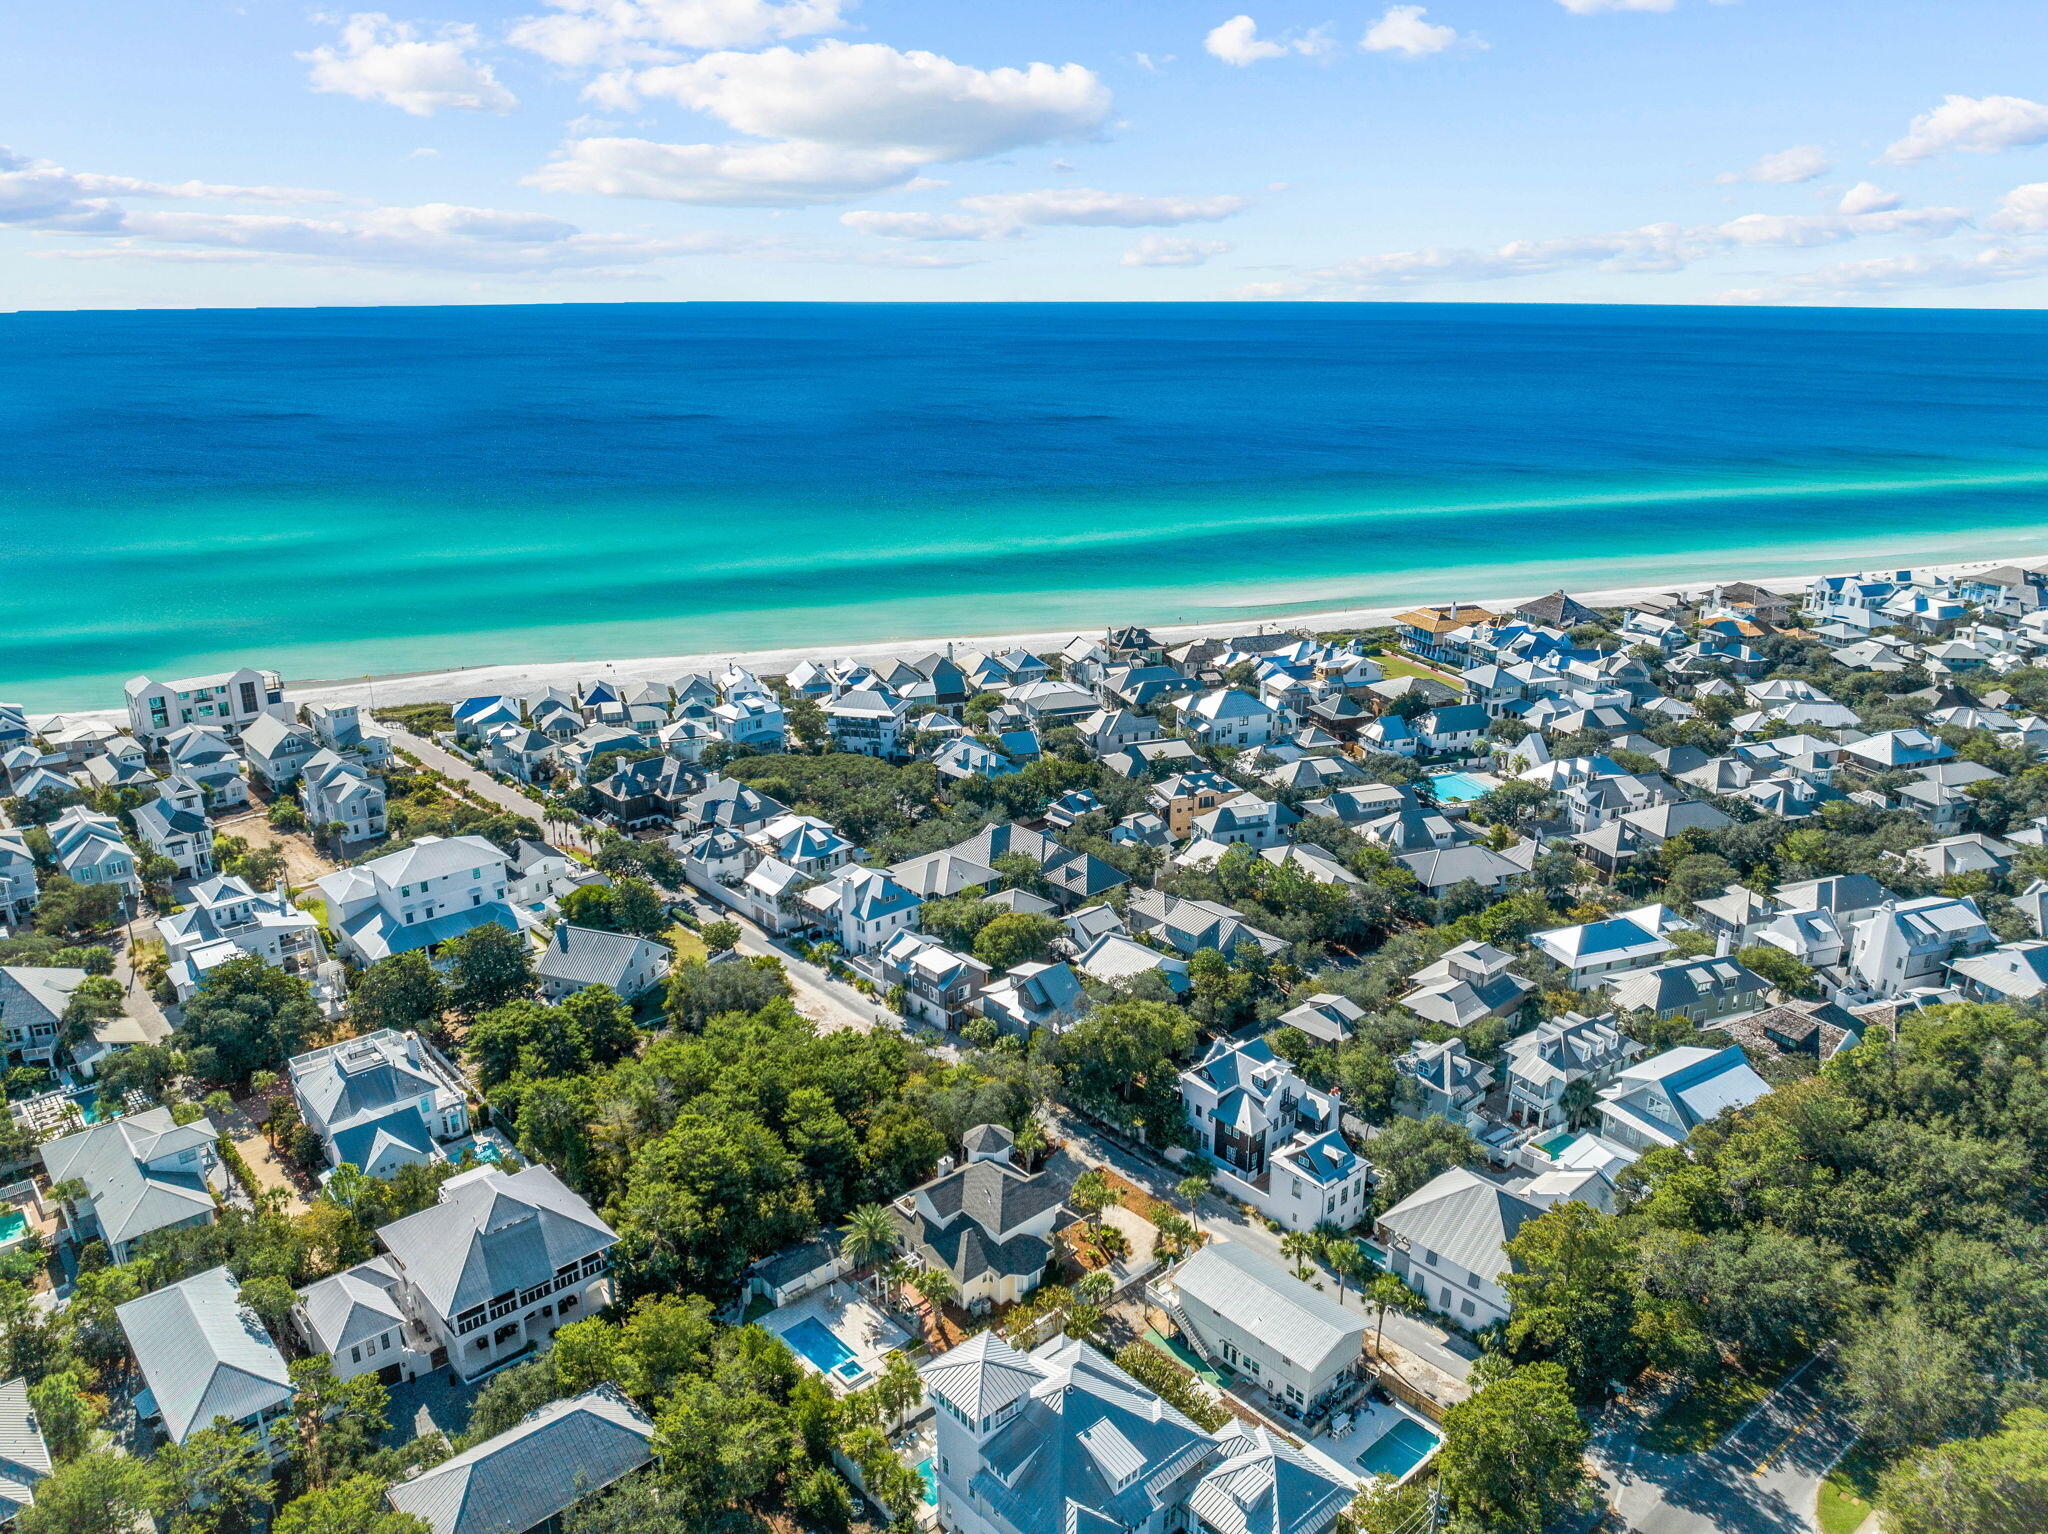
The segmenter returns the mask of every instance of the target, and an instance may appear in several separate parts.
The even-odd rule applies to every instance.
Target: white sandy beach
[[[736,663],[762,676],[785,673],[803,661],[849,657],[866,662],[908,658],[950,645],[959,653],[1018,647],[1041,653],[1061,649],[1079,631],[1070,628],[1050,631],[911,637],[875,643],[615,659],[482,666],[345,681],[287,682],[289,697],[303,703],[356,703],[368,706],[461,699],[486,694],[531,695],[549,687],[568,687],[601,679],[662,683]],[[1206,636],[1227,637],[1278,628],[1320,630],[1373,627],[1419,604],[1411,601],[1394,605],[1175,626],[1151,625],[1153,634],[1168,643]],[[1655,594],[1700,594],[1722,581],[1675,580],[1571,594],[1594,606],[1621,606]],[[1843,569],[1913,568],[1928,574],[1951,574],[2040,559],[2039,549],[2027,554],[1934,565],[1869,561]],[[1475,597],[1444,591],[1431,604],[1456,600],[1510,606],[1543,593]],[[1804,591],[1812,575],[1748,577],[1757,584],[1788,592]],[[1123,615],[1105,611],[1093,632],[1129,620]],[[1457,572],[1447,571],[1447,587]]]

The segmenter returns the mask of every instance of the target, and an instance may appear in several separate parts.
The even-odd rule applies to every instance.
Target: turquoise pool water
[[[860,1372],[855,1353],[830,1329],[814,1316],[807,1317],[781,1334],[783,1340],[824,1374],[837,1375],[843,1379],[852,1379]]]
[[[927,1505],[936,1505],[936,1479],[931,1456],[926,1456],[916,1467],[925,1487],[924,1498]]]
[[[1550,1157],[1555,1158],[1578,1137],[1575,1131],[1564,1130],[1556,1133],[1539,1143],[1538,1148]]]
[[[1385,1476],[1397,1480],[1423,1461],[1437,1446],[1441,1439],[1434,1432],[1411,1418],[1402,1416],[1356,1462],[1363,1472]]]
[[[24,1211],[18,1207],[10,1207],[0,1217],[0,1245],[4,1245],[17,1239],[23,1235],[27,1227],[27,1219]]]
[[[1460,771],[1433,775],[1429,779],[1436,797],[1440,803],[1459,804],[1478,799],[1489,791],[1489,784],[1473,774]]]

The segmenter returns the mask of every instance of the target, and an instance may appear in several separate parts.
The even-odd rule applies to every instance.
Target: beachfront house
[[[162,682],[141,675],[129,681],[124,688],[130,731],[139,739],[152,743],[181,726],[202,723],[221,729],[232,740],[258,718],[285,711],[281,677],[276,673],[245,667],[229,672]]]

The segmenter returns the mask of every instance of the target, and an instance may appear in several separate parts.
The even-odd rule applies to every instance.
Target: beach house
[[[384,1029],[294,1056],[287,1064],[289,1082],[304,1122],[319,1136],[331,1166],[350,1165],[372,1177],[389,1177],[398,1166],[446,1158],[442,1147],[470,1133],[466,1086],[455,1066],[415,1033]]]
[[[234,671],[162,682],[141,675],[129,681],[124,687],[129,727],[136,738],[153,742],[182,725],[203,723],[219,728],[232,739],[261,716],[286,711],[280,674],[242,666]]]
[[[478,836],[424,837],[397,852],[323,876],[315,882],[325,904],[338,952],[364,966],[390,954],[433,947],[485,923],[496,923],[517,934],[521,927],[508,901],[508,859],[495,845]]]

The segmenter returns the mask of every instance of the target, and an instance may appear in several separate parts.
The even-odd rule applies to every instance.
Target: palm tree
[[[917,1271],[915,1264],[905,1256],[897,1255],[881,1263],[876,1274],[884,1301],[893,1307],[898,1303],[903,1289],[910,1283]]]
[[[1116,1193],[1105,1174],[1100,1169],[1090,1169],[1077,1176],[1066,1201],[1094,1230],[1099,1224],[1099,1219],[1104,1210],[1117,1201]]]
[[[911,1278],[911,1285],[926,1302],[935,1324],[939,1318],[941,1305],[957,1296],[958,1287],[949,1272],[942,1268],[926,1268]]]
[[[1582,1128],[1592,1121],[1597,1100],[1597,1089],[1591,1077],[1581,1077],[1567,1083],[1560,1097],[1560,1108],[1567,1127],[1573,1129]]]
[[[840,1253],[854,1271],[877,1262],[894,1250],[898,1229],[888,1208],[880,1204],[868,1203],[851,1210],[841,1228]]]
[[[1364,1299],[1376,1308],[1375,1353],[1380,1351],[1385,1312],[1391,1307],[1407,1314],[1421,1308],[1424,1302],[1405,1282],[1391,1272],[1381,1271],[1364,1292]]]
[[[1047,1148],[1048,1140],[1045,1131],[1034,1113],[1027,1118],[1016,1134],[1014,1144],[1015,1153],[1027,1168],[1033,1164],[1038,1156]]]
[[[1322,1259],[1337,1278],[1339,1285],[1338,1300],[1341,1305],[1347,1280],[1355,1281],[1363,1276],[1371,1265],[1356,1240],[1346,1235],[1340,1235],[1326,1244]]]
[[[1312,1232],[1293,1231],[1282,1237],[1279,1245],[1281,1254],[1295,1264],[1297,1278],[1304,1281],[1309,1279],[1313,1270],[1313,1260],[1319,1244]]]
[[[1175,1192],[1188,1203],[1190,1217],[1199,1219],[1199,1202],[1211,1191],[1213,1184],[1211,1177],[1206,1172],[1196,1172],[1184,1177],[1176,1184]]]
[[[1200,1231],[1190,1219],[1172,1210],[1162,1210],[1155,1219],[1157,1245],[1165,1255],[1176,1258],[1200,1243]]]

